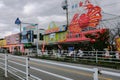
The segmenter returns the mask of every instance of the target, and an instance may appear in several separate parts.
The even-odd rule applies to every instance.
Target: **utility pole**
[[[37,45],[36,43],[37,51],[37,55],[39,55],[39,47],[38,43],[39,39],[38,36],[39,38],[38,26],[38,24],[36,24],[37,30]]]
[[[66,14],[67,24],[67,29],[69,25],[68,16],[68,1],[66,0],[66,6],[67,6],[66,10]]]
[[[69,1],[65,0],[62,2],[62,6],[63,10],[66,10],[66,15],[67,25],[67,29],[69,25],[68,14],[68,2]]]

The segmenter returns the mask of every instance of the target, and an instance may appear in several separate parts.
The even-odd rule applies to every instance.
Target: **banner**
[[[115,39],[117,51],[119,51],[120,53],[120,37],[119,37]]]

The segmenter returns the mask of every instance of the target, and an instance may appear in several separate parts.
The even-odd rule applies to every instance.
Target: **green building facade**
[[[51,22],[49,26],[48,27],[48,28],[45,32],[44,36],[44,40],[46,44],[50,44],[52,43],[55,44],[53,43],[64,42],[66,39],[66,33],[67,35],[66,26],[65,25],[59,26],[58,26],[53,22]]]

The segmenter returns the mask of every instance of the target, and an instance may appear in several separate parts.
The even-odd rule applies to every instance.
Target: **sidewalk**
[[[0,67],[0,80],[19,80],[17,78],[10,74],[9,73],[7,78],[5,78],[4,73],[4,72]]]

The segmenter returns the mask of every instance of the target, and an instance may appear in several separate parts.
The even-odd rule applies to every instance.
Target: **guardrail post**
[[[94,80],[98,80],[98,68],[93,68],[94,72],[93,76]]]
[[[29,58],[27,56],[26,59],[26,80],[29,80],[29,74],[28,67],[29,69],[28,62]]]
[[[75,50],[73,51],[74,61],[76,61],[76,55]]]
[[[97,64],[98,62],[98,54],[97,53],[98,53],[96,49],[96,62]]]
[[[5,52],[5,77],[8,77],[7,72],[8,71],[7,68],[7,54]]]

